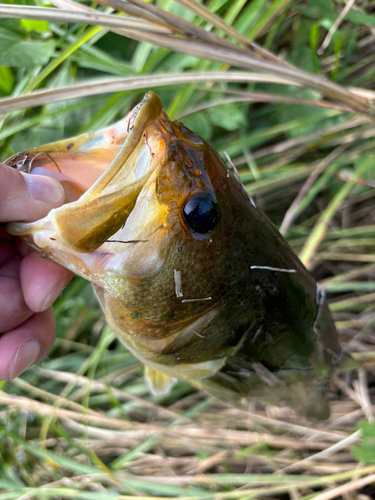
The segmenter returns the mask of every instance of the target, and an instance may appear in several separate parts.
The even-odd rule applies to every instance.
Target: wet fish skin
[[[177,121],[171,121],[163,111],[142,130],[142,139],[135,146],[123,169],[143,171],[138,177],[139,189],[126,191],[130,209],[120,214],[120,219],[108,229],[109,222],[105,223],[104,241],[91,249],[74,247],[61,236],[73,213],[84,210],[78,205],[73,211],[68,205],[55,211],[55,215],[41,226],[57,232],[57,242],[40,245],[41,224],[22,230],[26,240],[53,259],[93,282],[108,323],[124,344],[147,366],[150,385],[159,392],[171,386],[171,378],[184,379],[226,401],[245,407],[250,400],[261,400],[276,404],[286,404],[309,416],[327,418],[328,406],[323,396],[325,386],[333,370],[344,357],[329,310],[314,280],[277,230],[250,198],[236,175],[206,142]],[[194,231],[189,226],[189,219],[184,211],[189,200],[206,200],[211,210],[206,231]],[[111,201],[127,182],[119,173],[96,200],[95,213],[86,210],[87,226],[98,226],[97,218],[105,199]],[[39,148],[53,157],[80,153],[64,151],[66,140],[63,147],[57,143]],[[135,120],[142,104],[128,117],[128,126]],[[193,222],[205,230],[205,222],[200,226],[199,209]],[[95,154],[95,147],[86,151],[87,157]],[[86,141],[71,139],[82,148]],[[56,228],[56,220],[62,219],[61,229]],[[47,156],[42,161],[45,168],[48,163]]]

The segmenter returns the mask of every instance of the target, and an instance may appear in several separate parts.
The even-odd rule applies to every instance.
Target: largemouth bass
[[[285,404],[309,416],[328,417],[328,406],[322,393],[333,370],[345,357],[326,303],[316,283],[283,238],[250,197],[233,169],[227,166],[210,145],[179,122],[168,118],[157,95],[149,91],[140,104],[121,121],[102,130],[25,151],[7,160],[6,164],[24,171],[42,173],[47,169],[62,172],[54,174],[65,187],[68,203],[50,212],[47,217],[34,223],[11,223],[7,228],[10,233],[20,236],[46,256],[92,282],[110,327],[125,345],[145,366],[145,373],[151,389],[156,394],[167,392],[176,379],[183,379],[223,400],[245,407],[249,400],[260,400],[275,404]]]

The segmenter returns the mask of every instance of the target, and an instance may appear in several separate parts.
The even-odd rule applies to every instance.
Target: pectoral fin
[[[158,395],[167,394],[175,383],[176,383],[177,379],[163,373],[155,370],[145,365],[145,377],[148,382],[151,391],[154,395]]]

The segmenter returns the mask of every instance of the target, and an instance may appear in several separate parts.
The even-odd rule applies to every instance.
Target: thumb
[[[4,164],[0,163],[0,222],[31,222],[39,219],[47,215],[50,210],[59,206],[64,202],[64,190],[61,184],[52,178],[48,177],[21,173],[14,169]]]

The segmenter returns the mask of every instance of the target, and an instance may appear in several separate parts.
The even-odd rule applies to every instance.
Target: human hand
[[[44,357],[52,347],[55,336],[55,324],[53,310],[51,306],[53,302],[72,277],[72,273],[48,259],[43,259],[41,255],[29,247],[20,239],[7,234],[4,227],[5,223],[13,221],[31,222],[46,216],[51,209],[62,205],[65,197],[61,184],[52,178],[37,175],[23,174],[10,167],[0,163],[0,380],[9,380],[18,376],[30,366]]]

